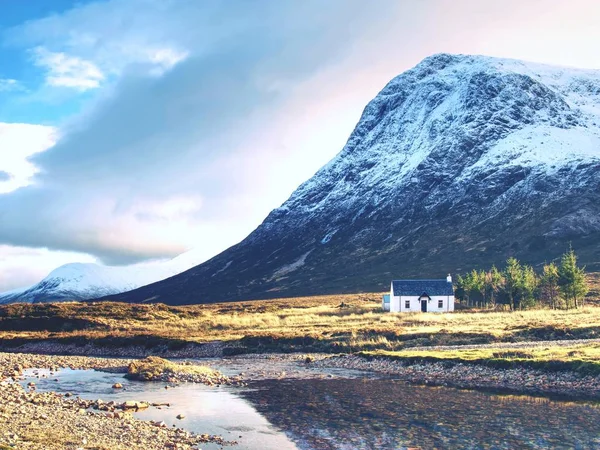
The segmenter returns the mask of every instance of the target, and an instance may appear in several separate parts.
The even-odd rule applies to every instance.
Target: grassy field
[[[520,349],[495,349],[491,348],[456,350],[416,350],[392,351],[378,350],[359,353],[367,358],[378,357],[404,361],[411,363],[418,362],[455,362],[506,368],[520,366],[554,371],[569,370],[592,375],[600,375],[600,343],[587,343],[589,344],[556,347],[552,346]]]
[[[600,338],[600,307],[590,306],[577,310],[533,310],[518,312],[490,312],[464,311],[451,314],[416,313],[412,314],[391,314],[380,311],[381,294],[360,294],[176,307],[155,304],[135,305],[116,303],[17,304],[0,307],[0,346],[15,346],[29,341],[50,340],[67,343],[85,344],[90,342],[109,347],[140,345],[150,347],[166,345],[173,349],[180,348],[191,342],[201,343],[217,340],[236,343],[239,348],[230,351],[305,351],[350,352],[369,350],[396,351],[418,346],[474,344],[539,340]]]

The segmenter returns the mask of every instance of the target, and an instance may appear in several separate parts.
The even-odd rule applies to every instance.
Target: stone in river
[[[138,410],[141,409],[145,409],[149,407],[149,404],[144,402],[132,401],[126,401],[121,405],[122,409],[134,409]]]

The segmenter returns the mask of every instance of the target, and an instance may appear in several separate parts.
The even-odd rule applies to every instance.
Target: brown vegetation
[[[398,352],[381,350],[362,352],[361,355],[369,358],[378,357],[411,363],[426,362],[442,362],[472,364],[503,368],[519,366],[550,371],[562,371],[567,370],[593,376],[600,375],[600,343],[594,342],[585,344],[550,347],[538,347],[515,350],[487,348],[468,349],[428,350],[407,350]]]
[[[223,341],[230,352],[266,351],[313,351],[344,352],[379,349],[394,350],[423,345],[440,345],[583,338],[600,338],[600,308],[592,306],[577,310],[532,310],[515,312],[467,311],[437,315],[433,313],[393,314],[381,312],[381,294],[355,294],[174,307],[158,304],[91,303],[17,304],[0,307],[0,345],[5,348],[42,340],[76,344],[93,344],[106,347],[122,347],[137,345],[153,348],[160,345],[172,349],[182,348],[191,343],[204,343],[217,340]],[[591,296],[598,292],[599,278],[593,274]]]
[[[205,366],[186,364],[178,364],[165,359],[153,356],[150,356],[144,359],[134,361],[129,364],[126,377],[132,379],[146,381],[159,380],[166,377],[167,378],[181,374],[197,375],[204,377],[221,376],[220,372]]]

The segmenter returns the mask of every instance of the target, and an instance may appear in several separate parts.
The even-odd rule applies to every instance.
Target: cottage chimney
[[[448,274],[446,280],[447,278],[447,281],[448,283],[452,283],[452,278],[451,274]]]

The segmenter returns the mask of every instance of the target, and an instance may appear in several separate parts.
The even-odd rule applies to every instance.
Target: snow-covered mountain
[[[86,300],[124,292],[155,282],[180,273],[201,262],[198,253],[192,250],[168,261],[138,264],[130,266],[116,267],[90,263],[73,263],[64,265],[54,270],[40,282],[31,287],[0,293],[0,303],[29,302],[44,302],[78,300]]]
[[[175,304],[194,303],[340,292],[384,290],[392,277],[442,277],[449,273],[501,263],[511,254],[535,265],[558,257],[571,242],[588,268],[600,268],[600,71],[571,69],[490,57],[440,54],[425,59],[420,64],[393,79],[368,105],[342,152],[301,186],[254,231],[245,240],[204,263],[177,276],[112,298],[127,301],[158,301]]]

